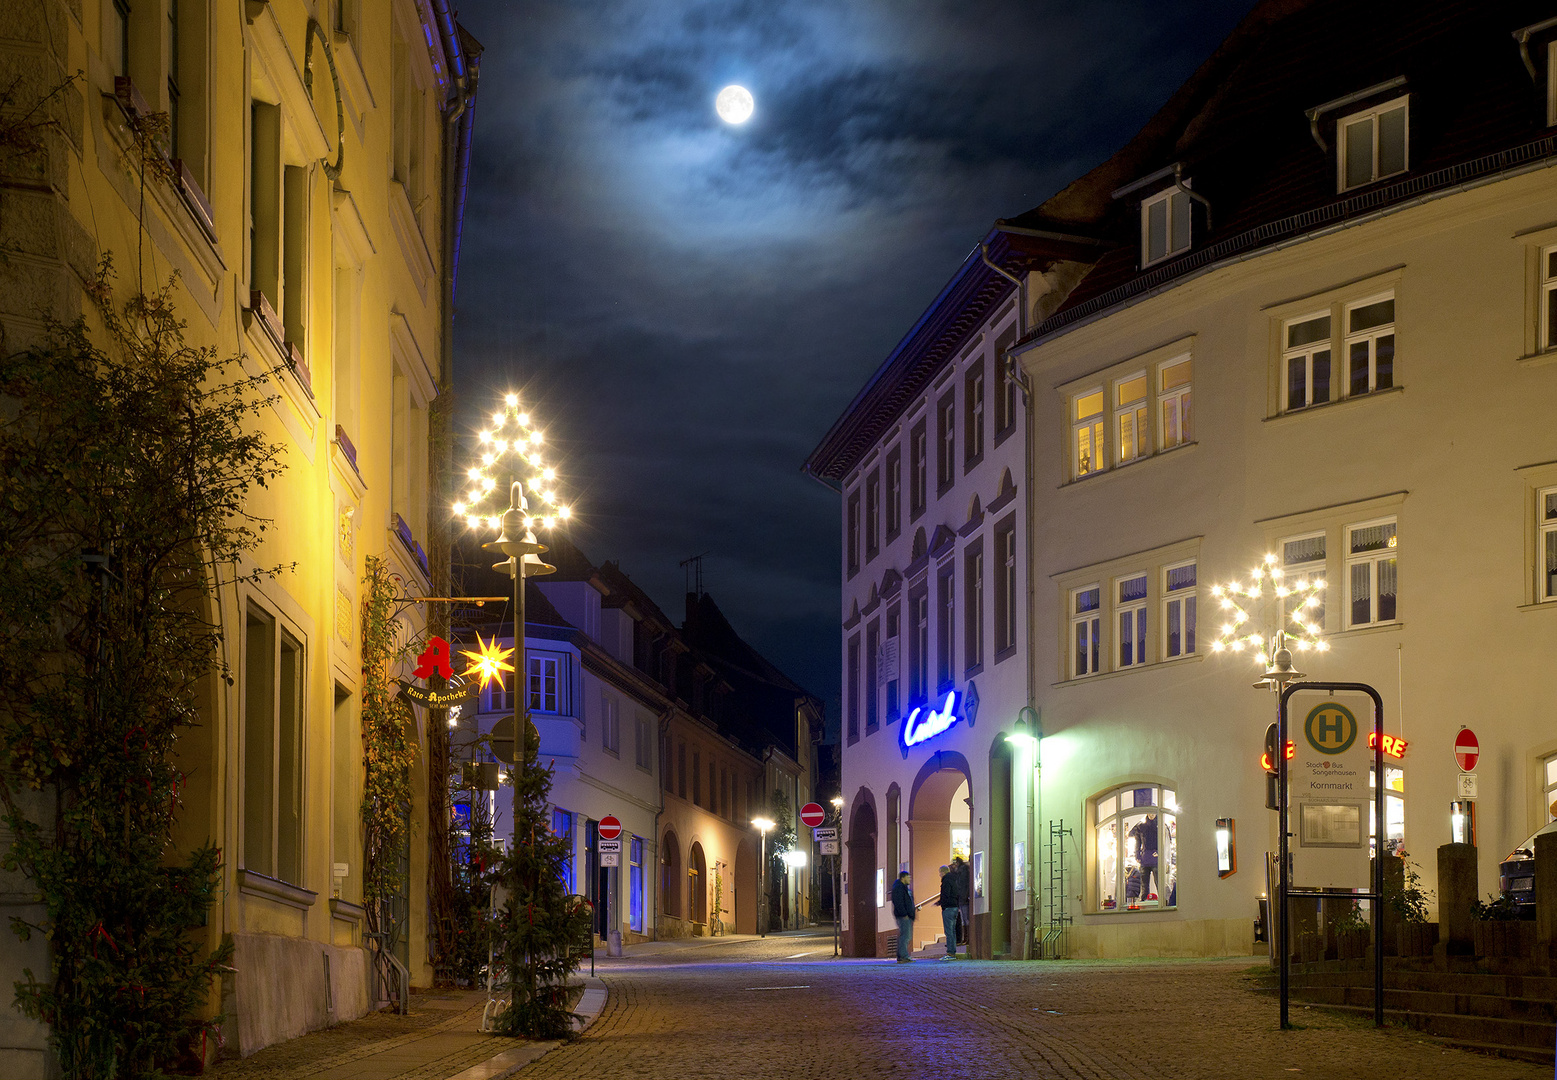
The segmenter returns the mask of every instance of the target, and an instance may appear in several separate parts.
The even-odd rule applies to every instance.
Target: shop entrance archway
[[[940,751],[928,759],[918,772],[911,790],[907,822],[909,867],[915,898],[921,902],[939,894],[941,882],[938,868],[952,862],[954,842],[967,859],[973,808],[971,794],[971,770],[965,757],[956,751]],[[933,904],[926,904],[915,922],[913,948],[917,949],[942,935],[941,909]]]
[[[848,843],[848,903],[849,925],[843,942],[846,955],[861,957],[875,957],[878,921],[876,899],[877,853],[877,819],[873,797],[862,788],[853,801]]]

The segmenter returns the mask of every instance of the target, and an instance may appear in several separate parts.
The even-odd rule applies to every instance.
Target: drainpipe
[[[1212,226],[1212,208],[1208,198],[1192,190],[1182,180],[1182,163],[1174,163],[1173,168],[1173,177],[1175,187],[1189,198],[1200,203],[1205,209],[1206,231],[1210,233]]]
[[[1537,68],[1530,54],[1529,45],[1531,37],[1557,25],[1557,16],[1512,32],[1512,35],[1517,43],[1522,61],[1528,73],[1532,83],[1537,83],[1539,79]]]

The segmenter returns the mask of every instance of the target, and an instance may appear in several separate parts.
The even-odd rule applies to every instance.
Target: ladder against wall
[[[1033,954],[1036,959],[1062,959],[1069,955],[1071,926],[1074,920],[1071,911],[1070,883],[1071,875],[1069,851],[1074,841],[1073,832],[1065,826],[1063,819],[1050,820],[1048,843],[1046,847],[1047,888],[1044,892],[1040,924],[1035,929],[1036,940]]]

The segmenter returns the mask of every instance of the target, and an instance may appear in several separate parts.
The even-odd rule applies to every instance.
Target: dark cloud
[[[672,613],[680,613],[681,559],[707,550],[705,582],[738,627],[795,677],[833,701],[838,694],[838,498],[797,473],[800,462],[994,219],[1027,210],[1113,151],[1139,127],[1245,12],[1249,0],[1186,4],[782,0],[680,4],[642,0],[465,0],[459,18],[486,45],[462,260],[457,328],[460,399],[471,416],[499,390],[520,386],[541,416],[581,513],[574,535],[595,560],[616,559]],[[731,81],[752,89],[758,109],[749,125],[730,129],[712,113],[713,95]]]

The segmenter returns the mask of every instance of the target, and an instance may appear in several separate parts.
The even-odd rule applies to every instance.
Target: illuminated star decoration
[[[509,501],[507,477],[524,480],[527,503],[537,511],[525,519],[526,528],[549,527],[570,517],[570,508],[560,503],[555,469],[545,464],[542,452],[544,437],[542,431],[533,425],[531,415],[522,409],[518,394],[505,395],[503,408],[490,414],[491,426],[478,432],[475,463],[470,466],[461,482],[465,489],[462,498],[452,504],[453,513],[472,529],[484,527],[498,530]]]
[[[1315,608],[1320,602],[1326,581],[1317,577],[1288,584],[1275,554],[1266,554],[1263,564],[1252,571],[1249,583],[1213,587],[1212,594],[1226,614],[1219,638],[1211,644],[1214,652],[1251,650],[1255,662],[1263,668],[1269,666],[1276,651],[1290,640],[1298,651],[1327,651],[1328,643],[1319,639],[1323,629],[1312,620]],[[1245,606],[1265,608],[1264,614],[1274,616],[1259,620],[1267,625],[1276,624],[1278,629],[1269,641],[1250,625],[1252,614]],[[1285,609],[1289,626],[1280,629],[1280,616],[1268,610],[1272,604]]]
[[[501,647],[495,638],[489,642],[482,642],[478,632],[478,652],[462,650],[462,655],[469,659],[465,675],[479,677],[481,689],[485,689],[494,678],[500,680],[501,673],[515,671],[514,666],[506,661],[514,654],[514,649]]]

